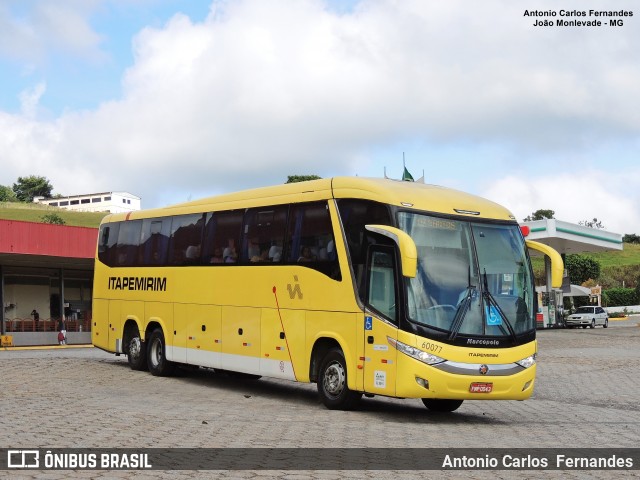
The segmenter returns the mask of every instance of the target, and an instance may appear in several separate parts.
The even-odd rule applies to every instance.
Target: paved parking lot
[[[537,448],[597,447],[638,448],[640,440],[640,317],[625,321],[612,322],[608,328],[539,331],[539,362],[537,384],[533,398],[524,402],[465,402],[456,413],[444,415],[427,411],[419,400],[364,398],[359,410],[351,412],[327,411],[319,402],[314,385],[267,379],[253,381],[234,379],[205,369],[175,378],[162,378],[130,370],[124,357],[116,357],[93,348],[55,348],[43,350],[0,350],[1,382],[1,448],[206,447],[340,447],[422,447]],[[53,471],[49,472],[24,472],[11,478],[156,478],[163,475],[169,478],[274,478],[425,478],[425,472],[363,471],[306,471],[144,472]],[[633,478],[639,471],[587,471],[521,472],[522,478]],[[514,471],[478,472],[463,475],[467,478],[514,478]],[[432,478],[460,478],[463,472],[430,472]]]

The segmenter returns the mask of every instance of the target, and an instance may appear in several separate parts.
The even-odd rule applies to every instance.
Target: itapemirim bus
[[[429,410],[454,411],[466,400],[527,399],[533,392],[536,368],[536,298],[527,246],[550,256],[554,286],[561,282],[563,266],[559,254],[547,246],[526,240],[514,218],[507,209],[478,197],[442,187],[393,180],[338,177],[244,191],[158,209],[108,215],[100,225],[94,283],[92,344],[114,354],[126,354],[131,368],[163,376],[186,364],[254,377],[267,376],[303,382],[316,382],[322,402],[330,409],[352,409],[363,394],[421,399]]]

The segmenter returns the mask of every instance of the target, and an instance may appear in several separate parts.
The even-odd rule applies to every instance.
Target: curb
[[[75,344],[73,345],[52,345],[30,346],[22,346],[4,347],[0,347],[0,351],[28,350],[44,350],[57,349],[80,348],[95,348],[90,344]]]

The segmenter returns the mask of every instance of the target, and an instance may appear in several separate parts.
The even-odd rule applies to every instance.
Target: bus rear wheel
[[[442,399],[437,399],[423,398],[422,401],[423,403],[429,410],[437,412],[452,412],[456,410],[460,407],[464,400]]]
[[[129,366],[132,370],[143,371],[147,370],[147,361],[146,344],[142,341],[137,330],[133,337],[129,341],[127,347],[127,357]]]
[[[318,391],[322,401],[328,409],[332,409],[349,410],[355,407],[363,394],[349,390],[347,383],[347,374],[346,363],[343,352],[339,349],[331,349],[324,357],[320,366],[317,385]]]
[[[166,345],[162,329],[158,328],[151,333],[147,343],[147,360],[150,373],[156,376],[168,376],[173,374],[175,369],[174,364],[166,359]]]

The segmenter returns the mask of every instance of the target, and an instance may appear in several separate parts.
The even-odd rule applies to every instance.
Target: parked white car
[[[575,313],[568,316],[565,323],[568,328],[572,328],[578,326],[582,326],[582,328],[587,328],[587,326],[594,329],[596,325],[600,325],[607,329],[608,325],[608,314],[602,307],[596,306],[584,306],[578,308]]]

